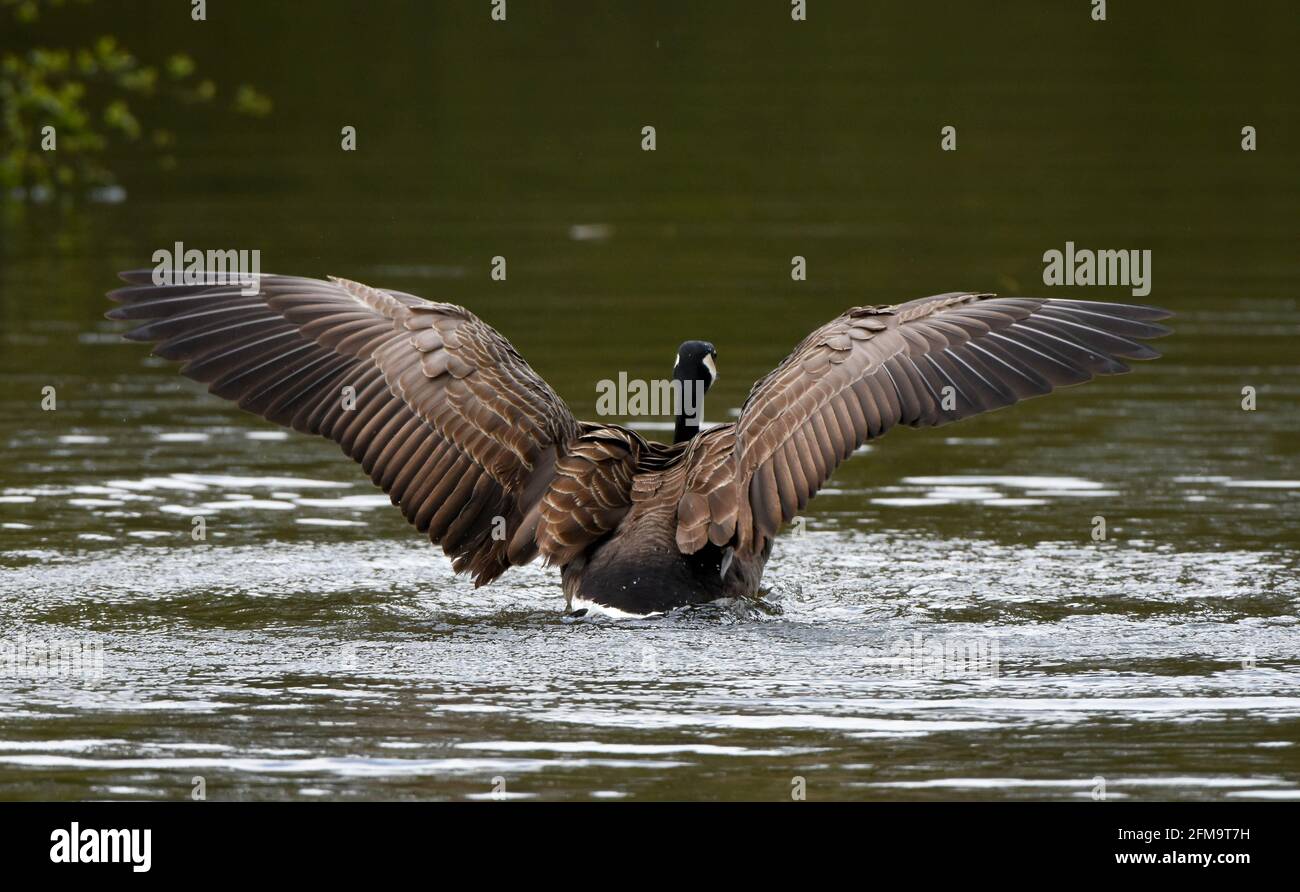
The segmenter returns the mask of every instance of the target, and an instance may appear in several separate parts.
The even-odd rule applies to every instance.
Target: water
[[[370,19],[327,3],[289,24],[249,6],[184,38],[214,77],[253,80],[278,102],[270,120],[229,126],[178,116],[178,170],[124,158],[125,200],[75,208],[9,207],[0,220],[0,441],[0,627],[11,648],[65,640],[103,657],[79,675],[30,664],[0,676],[0,798],[185,798],[202,776],[209,798],[623,798],[786,799],[802,777],[809,798],[1091,798],[1103,782],[1108,798],[1300,798],[1300,381],[1295,143],[1296,22],[1265,23],[1244,8],[1179,19],[1140,9],[1092,27],[1078,11],[1022,6],[871,9],[818,3],[805,26],[763,19],[747,5],[573,14],[556,5],[493,30],[477,6],[410,12],[392,4]],[[639,622],[565,621],[557,573],[527,566],[478,591],[421,540],[332,444],[281,432],[202,393],[101,319],[114,270],[139,266],[178,239],[197,247],[260,248],[264,271],[341,275],[467,305],[501,329],[583,417],[593,417],[598,379],[665,376],[680,340],[706,337],[718,346],[721,375],[707,414],[725,421],[757,379],[809,330],[853,303],[885,303],[958,287],[1041,294],[1041,254],[1064,245],[1154,250],[1152,301],[1179,313],[1163,359],[1119,377],[931,432],[896,431],[844,465],[770,561],[763,603],[715,606]],[[374,58],[373,67],[279,64],[297,51],[305,58]],[[1073,288],[1058,295],[1131,301],[1124,289]],[[1260,152],[1239,151],[1242,122],[1261,128]],[[338,151],[340,124],[358,126],[359,152]],[[176,40],[163,29],[133,40],[140,53]],[[938,127],[958,126],[959,151],[938,152]],[[658,126],[658,152],[638,151],[642,123]],[[792,255],[809,258],[809,282],[789,281]],[[508,257],[508,281],[488,279],[492,256]],[[193,515],[207,518],[207,541],[192,540]],[[40,410],[44,386],[56,388],[57,410]],[[1256,388],[1258,410],[1240,408],[1244,386]]]

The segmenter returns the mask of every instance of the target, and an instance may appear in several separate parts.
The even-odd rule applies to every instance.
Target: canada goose
[[[238,284],[154,285],[151,271],[124,273],[109,319],[149,320],[125,334],[131,340],[156,342],[155,355],[186,362],[179,371],[241,407],[276,423],[335,440],[391,498],[408,520],[482,585],[538,556],[561,569],[568,610],[641,615],[756,592],[775,537],[855,449],[898,425],[936,426],[1107,374],[1128,372],[1122,359],[1153,359],[1160,354],[1138,341],[1169,333],[1155,322],[1171,314],[1155,307],[952,292],[893,305],[854,307],[812,333],[751,390],[736,421],[701,430],[702,407],[678,412],[673,445],[656,444],[619,425],[580,421],[502,335],[464,308],[345,280],[262,276],[255,294],[244,294]],[[717,376],[716,351],[707,341],[686,341],[679,350],[673,380],[708,390]]]

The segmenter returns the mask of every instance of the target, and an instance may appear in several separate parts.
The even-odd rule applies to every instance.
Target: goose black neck
[[[694,437],[699,431],[703,416],[703,401],[705,389],[705,382],[691,379],[685,376],[679,377],[675,373],[674,378],[680,393],[674,431],[674,443],[682,443]]]
[[[678,414],[676,421],[674,432],[674,443],[681,443],[690,439],[698,432],[699,428],[698,423],[694,424],[688,423],[688,417],[683,414]]]

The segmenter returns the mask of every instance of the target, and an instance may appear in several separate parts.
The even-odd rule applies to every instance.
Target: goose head
[[[680,383],[681,400],[676,419],[674,442],[683,442],[698,433],[703,416],[703,396],[719,377],[716,362],[717,350],[709,341],[689,340],[680,345],[674,365],[673,380]]]
[[[685,382],[702,381],[706,392],[718,377],[716,362],[717,354],[716,348],[710,342],[697,340],[687,340],[680,345],[674,365],[673,379]]]

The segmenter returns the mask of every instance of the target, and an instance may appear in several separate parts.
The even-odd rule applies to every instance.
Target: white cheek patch
[[[710,374],[710,383],[717,380],[718,376],[716,365],[712,355],[707,355],[703,358],[703,362]]]
[[[680,363],[680,353],[675,358],[673,367],[675,371]]]

